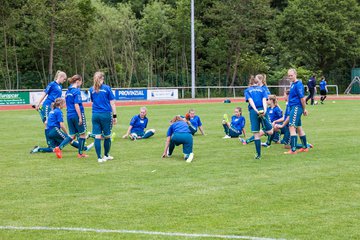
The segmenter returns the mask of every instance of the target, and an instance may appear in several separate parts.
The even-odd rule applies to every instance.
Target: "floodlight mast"
[[[191,97],[194,98],[195,98],[195,39],[194,22],[194,1],[196,0],[191,0]]]

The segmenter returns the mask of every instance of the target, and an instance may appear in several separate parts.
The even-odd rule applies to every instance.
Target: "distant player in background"
[[[92,133],[95,134],[95,148],[97,155],[99,163],[105,162],[114,158],[109,154],[111,147],[111,132],[113,124],[117,124],[117,118],[115,102],[115,98],[111,88],[108,85],[104,84],[104,78],[105,76],[103,72],[96,72],[93,79],[94,83],[92,87],[89,89],[91,101],[93,102],[92,107],[92,127],[93,125]],[[102,138],[104,141],[104,156],[102,156],[101,148],[101,144]]]
[[[324,76],[323,75],[319,84],[321,99],[320,97],[321,103],[322,104],[323,104],[327,96],[328,91],[327,87],[327,83]]]
[[[202,125],[202,123],[200,117],[197,115],[195,115],[195,111],[194,109],[190,109],[186,115],[186,120],[187,120],[189,124],[189,128],[193,136],[198,130],[199,129],[202,135],[205,135]]]
[[[314,105],[314,97],[316,90],[316,76],[314,75],[308,80],[307,85],[309,93],[308,97],[306,99],[306,104],[308,104],[308,100],[311,99],[311,105]]]
[[[297,73],[295,69],[288,69],[288,77],[291,83],[290,88],[289,96],[288,105],[290,109],[289,120],[290,141],[291,149],[284,154],[296,154],[297,139],[297,135],[299,135],[303,148],[300,149],[299,152],[308,152],[307,142],[305,133],[302,127],[301,117],[302,115],[307,116],[308,113],[306,109],[306,102],[304,94],[304,87],[301,81],[297,79]]]
[[[188,125],[185,120],[185,119],[178,115],[173,118],[170,122],[170,127],[168,128],[166,141],[164,151],[162,155],[163,158],[167,157],[171,157],[173,152],[175,148],[175,146],[183,145],[183,150],[184,158],[188,163],[192,162],[194,156],[193,151],[193,137],[190,130]]]
[[[222,124],[224,129],[225,135],[223,138],[225,139],[230,138],[236,138],[243,134],[244,137],[245,135],[245,129],[244,131],[245,123],[245,119],[242,115],[242,111],[241,107],[236,107],[234,111],[234,115],[231,117],[231,121],[229,123],[229,120],[227,114],[224,114],[223,121],[222,119]]]
[[[263,75],[259,74],[254,77],[250,77],[249,83],[249,87],[245,91],[245,99],[249,104],[248,106],[251,124],[251,130],[254,135],[254,138],[256,154],[255,159],[261,159],[261,152],[260,129],[260,124],[263,130],[269,135],[273,135],[273,129],[268,117],[267,108],[267,103],[268,93],[258,84],[262,81]]]
[[[85,145],[86,135],[86,121],[84,109],[82,102],[82,100],[80,88],[82,84],[82,77],[79,75],[75,75],[68,80],[70,85],[67,91],[65,96],[67,109],[67,121],[70,135],[74,140],[78,134],[78,138],[79,145],[78,152],[78,158],[88,157],[89,156],[83,153],[83,149]]]
[[[155,129],[150,129],[145,131],[146,128],[149,120],[148,119],[146,115],[147,115],[147,108],[145,107],[141,107],[140,109],[140,113],[137,115],[133,116],[130,122],[130,126],[129,126],[125,135],[123,135],[123,138],[129,138],[132,140],[141,139],[145,139],[150,137],[154,135],[155,133]]]

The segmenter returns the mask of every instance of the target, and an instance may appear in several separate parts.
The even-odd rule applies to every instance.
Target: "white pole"
[[[191,0],[191,85],[191,94],[192,98],[195,98],[195,40],[194,21],[194,0]]]

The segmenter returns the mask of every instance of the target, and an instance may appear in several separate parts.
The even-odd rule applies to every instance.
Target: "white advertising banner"
[[[178,89],[158,89],[156,90],[148,90],[147,96],[147,100],[171,100],[178,99]]]

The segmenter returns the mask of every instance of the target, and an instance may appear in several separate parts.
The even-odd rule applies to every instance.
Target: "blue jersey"
[[[266,93],[263,88],[259,86],[249,86],[245,91],[245,96],[246,102],[249,102],[250,97],[253,101],[257,109],[258,108],[263,108],[263,101],[264,97],[266,100],[268,97],[267,91]],[[250,104],[249,103],[248,109],[251,110],[252,108]]]
[[[60,98],[62,95],[62,86],[55,81],[50,82],[44,91],[47,95],[47,97],[44,102],[43,105],[50,105],[54,102],[56,98]]]
[[[112,112],[112,110],[110,102],[111,101],[115,99],[114,95],[111,89],[108,85],[102,84],[99,90],[99,92],[96,92],[92,86],[89,90],[92,103],[93,101],[92,109],[92,113],[97,113]]]
[[[64,122],[63,119],[63,114],[61,110],[62,109],[56,108],[51,111],[50,112],[47,121],[47,129],[50,130],[56,127],[60,128],[60,122]]]
[[[279,106],[275,106],[274,108],[268,108],[268,112],[267,110],[271,123],[272,122],[281,118],[282,118],[283,114],[282,111]]]
[[[265,84],[261,86],[264,91],[269,95],[271,94],[269,88],[268,89],[267,84],[266,86]]]
[[[75,88],[71,86],[67,89],[66,96],[65,95],[67,110],[67,117],[70,118],[78,115],[77,114],[75,107],[75,104],[78,104],[80,108],[80,112],[83,113],[84,113],[84,108],[82,102],[81,93],[79,88]]]
[[[141,118],[140,115],[136,115],[131,119],[130,124],[132,126],[131,133],[138,132],[143,132],[144,130],[147,126],[148,122],[148,118],[147,117]]]
[[[190,122],[192,126],[196,129],[201,126],[202,126],[202,121],[201,123],[200,117],[195,115],[193,118],[190,118]]]
[[[238,117],[235,115],[234,114],[231,118],[231,127],[234,128],[240,132],[242,132],[242,130],[245,126],[245,118],[242,116],[241,115]]]
[[[178,121],[173,123],[172,123],[168,129],[167,133],[167,137],[173,136],[171,135],[174,133],[190,133],[191,135],[191,132],[188,125],[185,121]]]
[[[307,84],[308,88],[315,88],[316,86],[316,81],[314,77],[312,77],[308,80]]]
[[[320,90],[326,90],[326,86],[327,86],[326,80],[322,80],[319,84]]]
[[[289,99],[288,103],[289,107],[297,106],[302,107],[301,100],[304,96],[304,87],[301,81],[299,80],[297,81],[292,83],[290,87]]]

